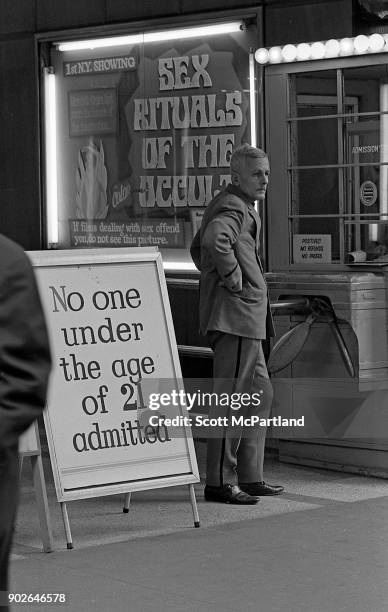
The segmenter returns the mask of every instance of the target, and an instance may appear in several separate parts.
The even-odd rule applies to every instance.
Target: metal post
[[[194,486],[193,484],[188,484],[191,501],[193,514],[194,521],[194,525],[195,529],[200,527],[200,523],[195,493]]]
[[[69,521],[66,504],[65,502],[60,502],[65,531],[67,543],[67,549],[73,549],[72,537],[70,527]]]

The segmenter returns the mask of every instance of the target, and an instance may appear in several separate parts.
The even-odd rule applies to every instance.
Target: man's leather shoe
[[[262,482],[244,483],[239,484],[240,489],[251,496],[262,496],[277,495],[281,494],[284,490],[284,486],[276,486],[268,484],[263,481]]]
[[[225,484],[220,487],[206,485],[204,491],[205,501],[214,501],[224,503],[244,505],[252,505],[258,503],[259,499],[256,497],[242,491],[238,485]]]

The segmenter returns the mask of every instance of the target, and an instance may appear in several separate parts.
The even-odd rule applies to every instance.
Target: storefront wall
[[[249,51],[258,47],[353,36],[361,31],[351,0],[246,3],[218,1],[129,2],[109,0],[70,2],[43,1],[14,3],[6,0],[0,34],[3,93],[1,101],[2,135],[0,174],[2,231],[28,249],[48,248],[45,226],[42,137],[39,118],[42,107],[41,69],[52,64],[59,76],[59,194],[59,248],[88,247],[87,240],[98,240],[102,249],[111,236],[119,244],[120,226],[126,217],[132,224],[126,246],[137,233],[136,222],[150,228],[165,227],[164,260],[187,261],[187,250],[197,222],[196,215],[215,191],[227,182],[227,157],[232,146],[250,138],[250,103],[248,81]],[[365,230],[343,233],[332,229],[327,219],[325,229],[305,229],[306,222],[299,218],[296,243],[289,243],[288,188],[284,191],[289,175],[287,129],[282,123],[289,91],[279,70],[277,86],[263,81],[266,70],[256,66],[257,143],[270,151],[273,173],[267,208],[262,214],[266,225],[263,254],[273,302],[285,295],[326,296],[335,308],[356,363],[357,379],[349,381],[324,323],[315,324],[306,351],[287,374],[292,382],[277,381],[276,407],[295,417],[301,409],[313,416],[314,440],[294,441],[289,438],[280,441],[280,454],[285,460],[384,475],[388,474],[387,447],[366,433],[363,442],[343,438],[343,421],[327,411],[346,408],[345,421],[354,423],[345,435],[368,430],[368,409],[375,417],[382,405],[381,388],[367,388],[372,379],[385,380],[388,366],[386,329],[387,307],[385,273],[346,271],[344,256],[350,251],[364,250]],[[108,71],[104,74],[77,74],[77,63],[125,56],[115,51],[63,55],[51,46],[53,41],[107,36],[216,22],[247,18],[250,33],[221,41],[198,39],[189,44],[182,41],[160,44],[152,49],[141,43],[129,53],[139,71]],[[205,344],[197,332],[197,274],[169,271],[169,291],[184,376],[210,376],[212,362],[195,350]],[[206,97],[206,120],[200,112],[188,125],[173,126],[174,137],[158,117],[153,123],[141,105],[148,104],[148,114],[155,98],[177,98],[179,103],[195,95]],[[313,233],[331,237],[330,254],[322,268],[297,266],[301,236]],[[91,218],[103,220],[107,207],[110,211],[109,228],[88,229],[80,224],[88,218],[87,163],[100,167],[99,184],[103,189]],[[96,128],[97,136],[89,142],[85,109],[100,105],[89,98],[90,87],[99,91],[107,124]],[[195,187],[190,197],[182,197],[182,173],[182,157],[171,151],[185,150],[187,177]],[[339,131],[329,123],[321,133],[330,166],[332,135]],[[279,335],[301,320],[297,317],[276,318]],[[327,190],[340,188],[328,169],[325,176]],[[171,65],[181,71],[179,79],[168,86]],[[241,91],[241,99],[227,100],[223,89]],[[324,377],[335,391],[328,399],[321,389]],[[205,146],[201,155],[198,144],[190,149],[186,138],[195,138]],[[163,80],[159,59],[167,61]],[[174,61],[170,58],[189,57],[189,63]],[[328,242],[323,239],[322,248],[329,254]],[[308,130],[298,136],[308,142]],[[306,202],[311,195],[307,189],[302,193]],[[208,113],[214,100],[213,119]],[[221,112],[225,125],[217,124]],[[195,65],[201,76],[195,81]],[[301,185],[300,176],[293,183]],[[186,89],[185,77],[191,80]]]

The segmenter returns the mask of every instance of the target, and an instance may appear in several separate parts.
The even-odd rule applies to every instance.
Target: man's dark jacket
[[[261,222],[252,202],[235,186],[230,185],[212,200],[205,211],[200,229],[194,238],[191,248],[191,256],[197,268],[201,271],[200,288],[200,329],[203,334],[213,330],[251,338],[264,339],[274,335],[273,324],[268,301],[268,293],[259,254]]]

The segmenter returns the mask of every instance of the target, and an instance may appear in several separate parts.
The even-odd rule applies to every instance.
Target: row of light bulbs
[[[260,64],[276,64],[286,62],[318,60],[343,56],[360,55],[388,51],[388,35],[383,35],[375,33],[371,35],[359,35],[355,38],[331,39],[325,42],[301,43],[297,45],[287,44],[284,47],[276,46],[269,48],[259,48],[255,53],[255,59]]]

